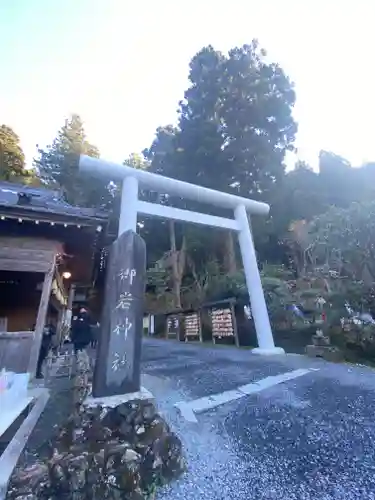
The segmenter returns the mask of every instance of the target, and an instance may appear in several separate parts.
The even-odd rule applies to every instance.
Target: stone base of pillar
[[[107,408],[115,408],[125,403],[137,400],[141,401],[145,401],[151,403],[155,403],[154,396],[149,392],[145,388],[141,387],[139,391],[126,394],[95,398],[92,396],[88,396],[83,402],[84,407],[90,407],[101,406]]]
[[[285,355],[285,353],[284,349],[279,347],[269,348],[258,348],[251,349],[251,353],[255,355],[265,356],[280,355]]]

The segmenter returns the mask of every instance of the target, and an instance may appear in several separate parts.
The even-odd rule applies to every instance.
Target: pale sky
[[[110,160],[121,161],[131,152],[138,152],[151,144],[157,126],[175,122],[177,105],[187,85],[188,65],[191,58],[204,45],[211,44],[217,49],[224,51],[257,38],[273,60],[278,61],[296,84],[297,101],[294,114],[299,124],[297,143],[300,157],[315,165],[319,149],[327,149],[346,157],[355,164],[375,158],[375,147],[373,117],[375,113],[375,71],[373,67],[375,44],[375,3],[371,0],[230,0],[136,0],[0,0],[0,122],[11,126],[19,135],[29,163],[36,152],[36,144],[44,145],[51,141],[67,115],[73,112],[79,113],[84,120],[89,140],[100,148],[102,156]]]

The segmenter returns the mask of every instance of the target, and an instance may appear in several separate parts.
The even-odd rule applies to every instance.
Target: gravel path
[[[375,401],[375,371],[370,368],[331,364],[294,355],[266,358],[255,357],[248,351],[229,348],[211,348],[159,340],[145,340],[143,352],[143,385],[155,395],[159,408],[182,439],[186,448],[189,470],[182,478],[159,492],[158,500],[200,499],[263,500],[336,500],[375,499],[375,425],[374,421]],[[312,368],[316,370],[298,378],[228,403],[198,415],[198,423],[190,423],[181,417],[174,406],[177,402],[188,401],[222,392],[274,375],[294,370],[300,368]]]

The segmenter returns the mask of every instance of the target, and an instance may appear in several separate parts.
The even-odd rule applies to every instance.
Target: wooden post
[[[68,310],[72,310],[73,303],[75,294],[75,288],[76,288],[75,284],[71,284],[69,291],[68,300],[67,308]]]
[[[65,323],[69,324],[69,329],[71,326],[72,316],[72,312],[73,304],[75,296],[76,286],[75,284],[71,284],[69,291],[67,305],[65,316]]]
[[[31,350],[29,368],[30,377],[33,378],[35,375],[42,339],[48,308],[55,268],[56,255],[54,257],[48,272],[45,274],[41,296],[34,333],[33,345]]]
[[[198,317],[199,327],[199,339],[201,343],[203,343],[203,339],[202,324],[201,313],[199,310],[197,313]]]
[[[56,328],[56,346],[58,349],[58,353],[62,342],[62,331],[63,321],[65,314],[65,307],[61,306],[58,312],[58,316]]]
[[[230,305],[232,318],[233,331],[235,339],[235,344],[238,348],[239,346],[239,341],[237,323],[236,313],[235,306],[235,305],[232,301]]]

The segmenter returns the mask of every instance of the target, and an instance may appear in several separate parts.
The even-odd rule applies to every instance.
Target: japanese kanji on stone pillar
[[[143,313],[146,276],[146,248],[144,240],[132,230],[128,230],[119,236],[111,247],[106,281],[104,305],[101,326],[101,330],[95,366],[93,384],[93,398],[127,394],[140,390],[140,363],[143,326]]]

